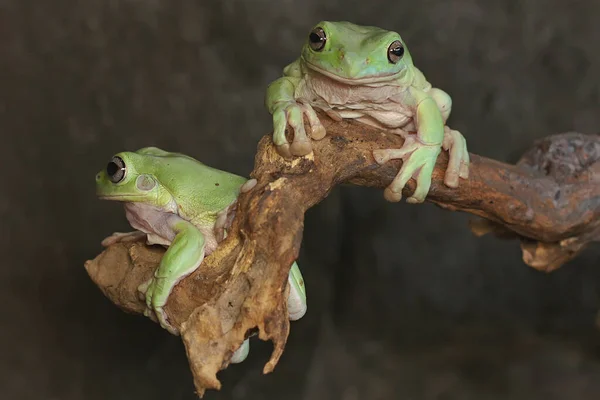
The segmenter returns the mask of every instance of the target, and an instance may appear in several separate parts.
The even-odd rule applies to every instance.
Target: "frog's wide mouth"
[[[383,74],[366,76],[359,78],[347,78],[321,68],[318,66],[310,62],[305,60],[306,65],[311,69],[319,73],[332,79],[346,84],[353,85],[358,85],[363,84],[385,82],[390,81],[399,76],[402,71]]]
[[[146,197],[141,195],[136,195],[130,194],[132,195],[124,194],[103,194],[97,193],[97,197],[102,200],[108,200],[127,201],[131,201],[142,200],[146,199]]]

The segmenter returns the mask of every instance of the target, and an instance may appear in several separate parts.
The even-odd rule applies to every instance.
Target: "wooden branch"
[[[379,167],[373,159],[372,150],[379,148],[400,148],[403,138],[353,121],[335,122],[320,114],[328,135],[322,140],[313,142],[314,154],[293,160],[284,160],[276,153],[269,134],[260,141],[252,175],[257,181],[255,188],[239,197],[235,217],[227,238],[203,263],[200,269],[184,280],[174,289],[165,309],[171,321],[181,332],[199,396],[207,389],[220,389],[217,372],[227,367],[232,354],[250,333],[257,331],[260,339],[273,341],[274,351],[263,372],[272,371],[283,352],[289,331],[286,304],[286,283],[290,265],[299,255],[305,211],[323,200],[338,183],[349,183],[383,189],[391,182],[402,163],[398,160]],[[600,240],[600,136],[569,133],[549,137],[540,141],[514,166],[473,155],[469,180],[461,180],[458,190],[449,188],[442,183],[448,154],[443,152],[437,163],[430,192],[427,200],[447,209],[467,212],[486,219],[471,225],[478,236],[488,232],[521,239],[525,263],[548,272],[575,256],[589,243]],[[145,304],[136,291],[137,286],[149,278],[165,250],[138,242],[114,244],[93,260],[85,263],[90,276],[108,298],[127,312],[142,313]],[[415,188],[411,179],[404,193],[405,199]]]

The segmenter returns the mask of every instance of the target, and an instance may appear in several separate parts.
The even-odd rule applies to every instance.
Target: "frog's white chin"
[[[310,69],[334,80],[340,82],[350,85],[360,85],[376,83],[387,82],[392,81],[401,76],[402,71],[395,73],[383,74],[376,76],[370,76],[359,78],[346,78],[325,70],[315,65],[305,61],[306,66]]]

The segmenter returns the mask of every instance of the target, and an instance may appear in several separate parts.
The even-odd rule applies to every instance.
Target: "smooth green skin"
[[[285,157],[304,156],[313,150],[304,125],[303,116],[307,116],[311,139],[321,140],[326,133],[313,108],[324,110],[334,119],[354,118],[370,124],[395,131],[405,137],[406,141],[401,149],[374,150],[375,161],[382,164],[392,159],[402,158],[404,162],[397,176],[386,190],[385,196],[388,201],[398,201],[402,198],[401,191],[412,176],[416,178],[417,188],[407,202],[422,203],[429,191],[432,173],[438,156],[443,148],[450,151],[450,159],[444,182],[451,187],[458,187],[459,177],[467,179],[470,160],[464,137],[458,132],[444,126],[450,114],[452,102],[449,94],[431,86],[419,69],[414,66],[410,52],[398,33],[375,27],[360,26],[347,22],[321,21],[312,28],[320,27],[325,31],[327,38],[324,48],[318,52],[312,49],[307,38],[299,58],[285,68],[282,77],[271,83],[267,89],[265,104],[272,116],[274,125],[273,140],[280,154]],[[388,61],[388,47],[396,40],[402,41],[405,51],[403,57],[395,64]],[[295,133],[290,145],[284,135],[288,124]],[[415,131],[417,135],[406,135]]]
[[[247,179],[227,172],[212,168],[188,156],[178,153],[172,153],[153,147],[147,147],[134,152],[123,152],[115,154],[125,162],[125,176],[119,183],[112,183],[105,168],[96,175],[96,191],[99,198],[124,202],[128,219],[138,231],[129,233],[116,233],[104,241],[110,243],[137,238],[147,233],[149,242],[160,243],[168,247],[153,277],[138,288],[145,295],[147,305],[146,316],[152,309],[162,327],[174,334],[179,334],[169,323],[163,309],[174,286],[183,278],[197,269],[205,256],[216,248],[217,242],[214,231],[219,215],[235,201]],[[290,294],[288,298],[291,320],[300,319],[306,310],[306,295],[304,281],[295,261],[289,273]],[[249,343],[247,339],[233,356],[232,362],[241,362],[247,357]],[[133,219],[127,205],[135,205]],[[140,226],[139,220],[145,221]],[[140,209],[143,216],[139,218]]]

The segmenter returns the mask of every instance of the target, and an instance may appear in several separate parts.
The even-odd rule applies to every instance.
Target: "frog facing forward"
[[[168,247],[151,279],[137,289],[145,296],[147,307],[145,315],[153,312],[162,327],[177,336],[179,332],[169,323],[164,307],[173,288],[184,278],[199,268],[204,258],[216,249],[220,241],[224,239],[230,216],[229,209],[236,201],[240,193],[250,189],[256,181],[249,181],[245,178],[210,167],[184,154],[168,152],[154,147],[147,147],[134,152],[122,152],[114,155],[106,167],[96,175],[96,194],[101,199],[123,202],[127,220],[136,231],[127,233],[115,233],[103,241],[104,247],[120,241],[135,240],[145,236],[148,244],[157,244]],[[290,288],[287,305],[290,320],[299,320],[307,311],[304,281],[295,261],[291,266],[288,282]],[[233,355],[231,362],[236,363],[245,360],[249,350],[249,337]]]
[[[265,103],[273,118],[273,140],[279,153],[286,158],[307,155],[313,150],[310,139],[319,140],[325,137],[326,131],[314,110],[318,108],[335,120],[352,119],[401,135],[406,140],[400,149],[381,149],[372,151],[376,162],[383,164],[393,159],[403,159],[402,167],[384,193],[386,200],[396,202],[402,199],[402,190],[411,178],[415,178],[417,186],[408,203],[422,203],[429,192],[434,166],[442,148],[450,153],[444,181],[448,187],[459,187],[459,178],[468,179],[470,161],[465,139],[460,132],[447,128],[446,123],[451,111],[452,100],[446,92],[431,85],[420,70],[414,66],[410,52],[398,33],[375,27],[361,26],[348,22],[321,21],[310,32],[298,59],[284,68],[282,77],[272,82],[267,89]],[[291,144],[286,140],[286,130],[289,126],[294,134]],[[309,122],[304,126],[304,116]]]

